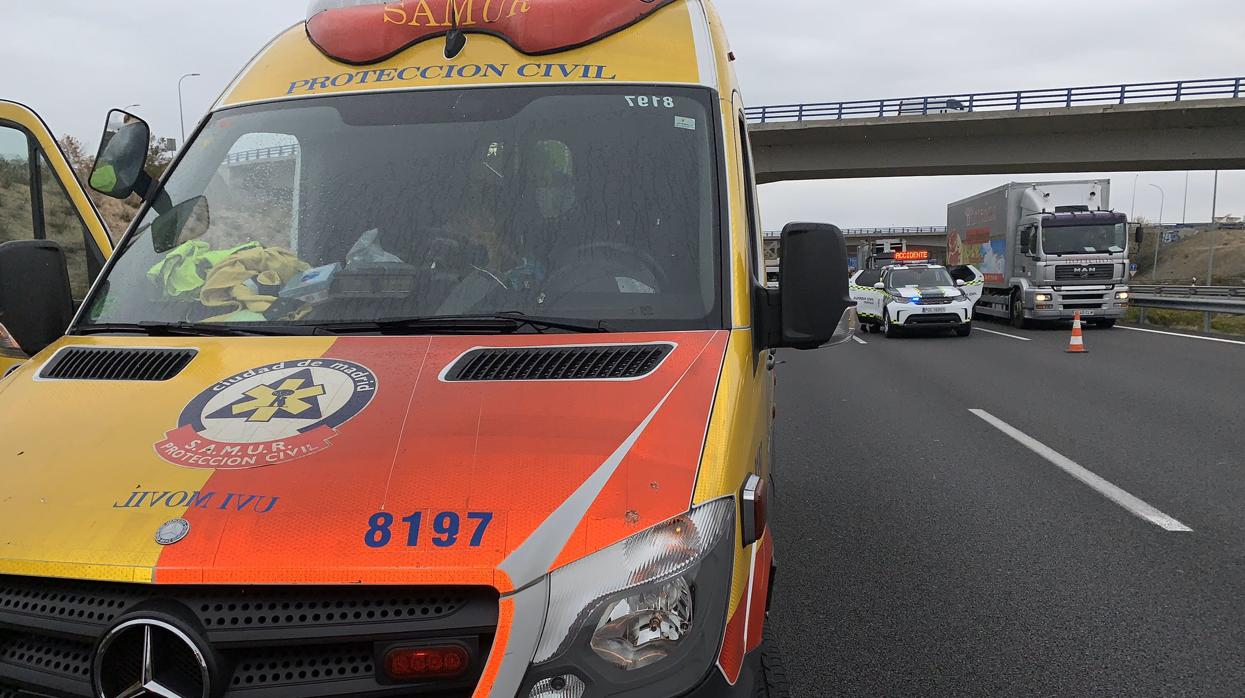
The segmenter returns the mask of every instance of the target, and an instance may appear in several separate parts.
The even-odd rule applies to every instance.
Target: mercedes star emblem
[[[204,653],[189,635],[172,625],[155,619],[135,619],[118,625],[104,637],[96,654],[93,671],[93,682],[97,698],[208,698],[210,694],[209,668]]]
[[[156,542],[161,545],[171,545],[180,541],[187,535],[190,529],[190,523],[185,519],[179,518],[168,521],[157,530],[155,537]]]

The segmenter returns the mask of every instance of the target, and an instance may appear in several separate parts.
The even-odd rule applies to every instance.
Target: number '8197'
[[[466,540],[468,547],[480,547],[494,514],[490,512],[467,512],[466,517],[468,527],[475,524],[469,534],[465,529],[463,518],[457,512],[445,511],[431,517],[429,538],[433,546],[442,548],[453,547]],[[395,517],[393,513],[379,512],[370,517],[364,539],[367,546],[373,548],[384,548],[392,542]],[[406,547],[419,547],[424,525],[424,512],[419,511],[400,519],[406,530]]]

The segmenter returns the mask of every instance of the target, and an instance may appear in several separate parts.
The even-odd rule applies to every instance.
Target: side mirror
[[[966,286],[966,282],[962,279],[957,279],[954,284],[958,287],[962,287]]]
[[[0,244],[0,325],[4,326],[26,354],[34,355],[61,337],[72,319],[73,304],[65,254],[58,243],[46,240],[20,240]]]
[[[210,225],[210,211],[208,201],[204,196],[196,196],[172,207],[158,216],[151,225],[151,237],[153,248],[156,253],[164,253],[174,248],[184,240],[192,240],[204,236]]]
[[[764,301],[754,322],[762,336],[764,348],[779,348],[812,349],[847,341],[852,336],[856,322],[853,302],[849,295],[848,255],[842,232],[833,225],[806,223],[791,223],[784,228],[781,239],[782,283],[778,290],[757,289]]]
[[[147,160],[151,129],[145,121],[127,112],[114,109],[109,113],[101,143],[89,180],[90,186],[98,192],[117,199],[124,199],[136,192],[146,195],[152,181],[144,169]]]
[[[879,282],[874,283],[873,288],[880,290],[884,290],[885,289],[885,285],[884,283],[879,281]]]
[[[1137,226],[1135,230],[1134,237],[1135,243],[1140,246],[1144,241],[1144,231],[1142,226]]]

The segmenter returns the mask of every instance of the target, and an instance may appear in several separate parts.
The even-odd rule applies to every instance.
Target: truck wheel
[[[782,661],[777,639],[770,622],[766,622],[763,637],[763,642],[760,648],[760,670],[757,676],[755,698],[788,698],[791,694],[790,683],[785,666]]]
[[[971,323],[964,323],[962,326],[955,328],[955,334],[959,337],[966,337],[970,335],[972,327]]]
[[[1114,327],[1116,324],[1116,319],[1101,319],[1095,321],[1096,326],[1102,328],[1106,329]]]
[[[900,331],[898,327],[891,323],[888,312],[884,311],[883,316],[883,322],[882,329],[885,336],[889,338],[899,337]]]
[[[1012,296],[1011,304],[1010,321],[1011,326],[1018,329],[1025,329],[1029,327],[1029,322],[1024,316],[1023,297],[1018,294]]]

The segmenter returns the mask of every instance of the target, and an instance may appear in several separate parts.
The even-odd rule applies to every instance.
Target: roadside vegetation
[[[1193,311],[1147,308],[1145,325],[1180,330],[1199,331],[1203,330],[1204,313]],[[1212,318],[1212,330],[1217,333],[1245,336],[1245,316],[1220,314],[1214,314]],[[1125,322],[1136,324],[1140,324],[1140,308],[1130,308]]]

